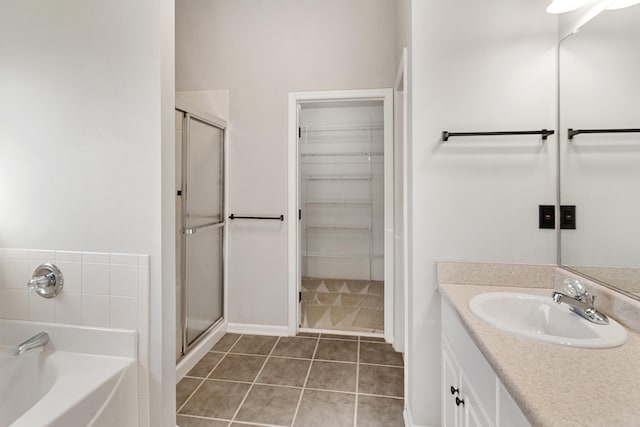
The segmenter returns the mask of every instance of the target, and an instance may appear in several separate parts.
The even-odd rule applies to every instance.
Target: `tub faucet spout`
[[[21,355],[28,351],[38,347],[41,347],[45,345],[49,342],[49,336],[47,332],[41,332],[36,335],[30,338],[22,343],[18,346],[16,351],[16,355]]]

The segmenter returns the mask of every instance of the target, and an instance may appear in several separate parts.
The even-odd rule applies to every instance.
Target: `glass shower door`
[[[224,153],[223,130],[189,115],[185,114],[186,141],[183,145],[183,260],[182,265],[185,290],[183,295],[184,325],[183,348],[184,352],[204,333],[223,316],[223,245],[224,219],[223,215],[224,173]]]

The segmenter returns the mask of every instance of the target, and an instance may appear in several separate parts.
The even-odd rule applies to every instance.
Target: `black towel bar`
[[[547,140],[548,136],[552,135],[556,132],[552,130],[543,129],[538,131],[508,131],[486,132],[456,132],[442,131],[442,141],[444,142],[448,141],[450,137],[465,136],[493,136],[516,135],[542,135],[542,139],[543,141]]]
[[[576,129],[568,128],[568,139],[572,140],[574,136],[581,134],[586,134],[607,133],[636,133],[640,132],[640,129]]]
[[[230,220],[239,219],[248,219],[269,220],[275,220],[284,221],[284,215],[269,217],[265,216],[238,216],[234,214],[230,214],[229,217]]]

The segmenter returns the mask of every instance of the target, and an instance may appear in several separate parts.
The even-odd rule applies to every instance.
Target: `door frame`
[[[298,105],[318,101],[362,101],[375,100],[383,102],[384,129],[384,274],[384,337],[386,342],[394,343],[394,335],[394,218],[393,145],[394,134],[393,89],[389,88],[376,89],[325,91],[297,92],[290,92],[288,100],[288,203],[288,290],[287,294],[288,308],[288,331],[291,336],[297,335],[299,306],[298,297],[300,281],[299,261],[300,255],[298,217],[299,195],[299,166],[298,121]]]

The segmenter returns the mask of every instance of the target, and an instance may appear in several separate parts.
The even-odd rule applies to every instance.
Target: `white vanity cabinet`
[[[530,423],[513,400],[464,328],[459,318],[446,301],[442,299],[442,330],[441,373],[442,427],[529,427]]]

